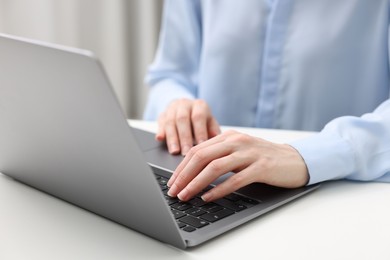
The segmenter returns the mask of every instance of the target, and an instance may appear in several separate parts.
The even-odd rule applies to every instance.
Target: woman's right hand
[[[211,138],[217,135],[221,132],[220,127],[216,119],[212,116],[210,108],[204,100],[196,99],[197,100],[187,99],[179,99],[171,102],[165,111],[158,117],[158,130],[155,138],[159,141],[166,141],[170,154],[177,154],[181,152],[182,156],[186,154],[194,144],[198,144]]]

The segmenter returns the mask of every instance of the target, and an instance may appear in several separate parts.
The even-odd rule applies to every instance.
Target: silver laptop
[[[128,124],[102,67],[95,56],[88,51],[54,45],[7,35],[0,35],[0,172],[26,184],[161,241],[183,249],[198,245],[305,194],[319,186],[313,186],[296,189],[282,189],[259,184],[252,184],[215,202],[206,204],[198,197],[185,203],[166,195],[166,181],[183,157],[170,155],[163,144],[156,142],[153,134],[132,128]],[[224,179],[217,179],[217,183]]]

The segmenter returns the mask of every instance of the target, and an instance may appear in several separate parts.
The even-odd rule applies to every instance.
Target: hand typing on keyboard
[[[228,131],[197,145],[191,148],[184,159],[174,172],[167,184],[169,188],[168,195],[172,197],[177,197],[182,201],[186,201],[190,199],[200,192],[216,179],[222,175],[232,171],[236,173],[214,188],[203,194],[201,198],[205,201],[211,201],[219,199],[251,183],[258,182],[280,187],[291,188],[303,186],[308,182],[308,174],[306,165],[298,152],[291,146],[284,144],[278,144],[244,134],[234,131]]]

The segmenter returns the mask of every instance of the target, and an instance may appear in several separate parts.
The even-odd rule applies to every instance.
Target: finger
[[[216,159],[212,161],[191,181],[188,184],[177,196],[179,199],[184,201],[188,200],[200,192],[211,183],[221,176],[236,169],[245,167],[249,164],[249,160],[241,160],[241,158],[237,158],[236,154],[229,154],[229,155]]]
[[[166,137],[165,132],[165,113],[163,113],[159,116],[158,121],[158,129],[156,133],[155,137],[157,141],[161,141],[165,140]]]
[[[214,117],[213,117],[209,119],[208,124],[208,137],[210,138],[218,135],[222,132],[221,131],[220,127],[217,121]]]
[[[191,119],[193,127],[194,136],[197,144],[201,143],[209,139],[207,128],[207,123],[209,115],[210,117],[210,112],[208,107],[206,103],[202,100],[198,100],[194,102],[194,103],[191,115]]]
[[[191,150],[191,157],[184,167],[181,171],[177,173],[174,181],[169,191],[168,190],[168,195],[174,197],[178,195],[183,189],[183,188],[187,186],[189,182],[193,180],[203,169],[207,165],[213,160],[227,155],[229,151],[227,146],[220,143],[216,143],[218,144],[208,146],[203,149],[198,149],[193,155]]]
[[[223,141],[224,140],[224,136],[222,135],[208,140],[196,146],[191,148],[189,152],[180,163],[175,170],[169,180],[167,184],[168,187],[171,187],[174,182],[179,174],[186,166],[191,159],[193,155],[197,153],[199,150]]]
[[[204,194],[203,194],[201,198],[206,202],[208,202],[216,200],[221,198],[231,193],[236,191],[241,188],[254,182],[254,178],[252,173],[251,166],[250,166],[233,175],[226,180],[220,184],[216,186]]]
[[[166,112],[166,116],[164,129],[165,133],[166,140],[169,152],[172,154],[176,154],[180,152],[180,145],[177,131],[176,126],[176,120],[175,122],[176,112],[174,108],[172,109],[168,109]]]
[[[193,121],[193,129],[194,135],[196,142],[196,144],[198,144],[202,143],[208,139],[209,139],[206,120],[196,120],[198,121]]]
[[[176,113],[176,126],[182,153],[184,155],[188,152],[193,145],[193,138],[191,121],[190,117],[191,113],[191,107],[190,103],[183,102],[179,107]]]

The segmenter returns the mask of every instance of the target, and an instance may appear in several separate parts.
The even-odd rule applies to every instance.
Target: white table
[[[326,183],[312,193],[250,222],[196,248],[184,251],[169,246],[46,194],[24,185],[0,174],[0,259],[155,259],[239,259],[248,256],[252,259],[366,259],[374,260],[390,258],[390,184],[378,183],[364,183],[341,181]],[[236,128],[238,130],[278,142],[282,142],[312,134],[307,132]],[[131,124],[144,129],[155,130],[155,124],[132,120]]]

